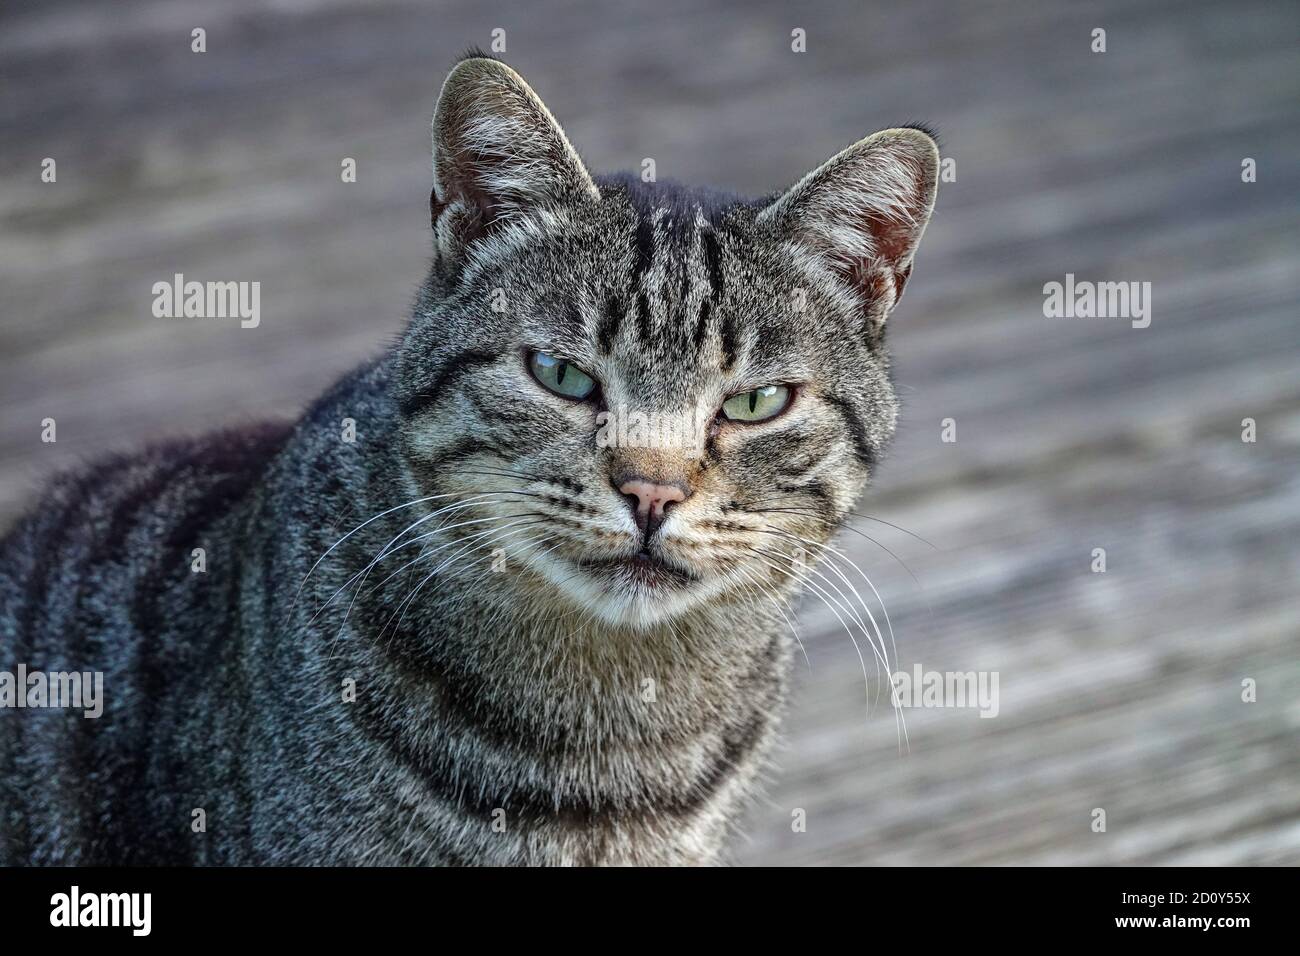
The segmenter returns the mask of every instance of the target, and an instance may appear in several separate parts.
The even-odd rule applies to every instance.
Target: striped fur
[[[934,198],[934,145],[920,132],[902,129],[862,141],[778,198],[759,201],[619,177],[591,177],[546,108],[519,76],[497,61],[472,56],[449,76],[435,118],[434,262],[406,333],[394,351],[346,378],[296,422],[158,447],[61,478],[0,548],[0,666],[105,671],[105,715],[97,722],[57,711],[0,712],[0,863],[671,864],[716,862],[754,789],[778,726],[791,651],[786,604],[799,590],[791,543],[827,543],[866,482],[894,427],[896,403],[882,346],[883,318],[896,302]],[[774,382],[797,389],[789,411],[759,426],[714,419],[700,448],[601,448],[593,440],[601,406],[663,415],[718,408],[729,395]],[[692,494],[670,512],[651,547],[687,583],[654,590],[597,572],[595,562],[635,552],[641,537],[612,477],[633,472],[681,482]],[[571,359],[600,382],[600,403],[566,401],[546,391],[526,371],[530,348]],[[192,549],[206,550],[207,572],[191,570]],[[340,437],[345,418],[358,423],[355,444]]]

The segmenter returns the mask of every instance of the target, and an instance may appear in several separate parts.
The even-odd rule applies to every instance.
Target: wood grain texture
[[[739,863],[1300,864],[1300,226],[1300,57],[1295,3],[863,3],[691,2],[538,5],[533,3],[80,1],[5,3],[0,21],[0,523],[11,521],[50,472],[142,440],[294,411],[399,330],[427,260],[428,120],[442,75],[459,51],[506,29],[506,58],[532,81],[594,169],[633,169],[654,156],[659,175],[765,193],[874,129],[920,119],[937,126],[958,178],[946,184],[891,336],[906,413],[897,443],[862,511],[924,535],[938,550],[870,519],[857,524],[911,567],[854,533],[841,542],[885,597],[903,668],[998,671],[1002,706],[996,720],[965,710],[909,710],[905,754],[884,698],[874,710],[850,639],[814,597],[800,611],[808,657],[766,801],[753,815]],[[173,276],[262,281],[262,325],[153,318],[150,285]],[[1144,330],[1121,320],[1044,318],[1042,286],[1069,273],[1082,279],[1151,281],[1154,321]],[[342,157],[358,159],[359,182],[340,183]],[[189,51],[194,26],[208,30],[208,53]],[[40,183],[40,161],[57,159],[58,183]],[[58,443],[40,443],[44,417],[58,420]],[[1107,53],[1090,52],[1092,28],[1107,29]],[[807,30],[807,54],[789,51],[793,28]],[[1258,421],[1258,442],[1240,441],[1242,418]],[[1242,158],[1257,160],[1258,182],[1241,182]],[[1107,573],[1089,571],[1095,547],[1107,549]],[[940,442],[941,419],[957,421],[957,442]],[[1241,702],[1242,679],[1257,681],[1258,703]],[[1107,833],[1089,829],[1095,807],[1107,809]],[[794,809],[806,810],[807,832],[791,831]]]

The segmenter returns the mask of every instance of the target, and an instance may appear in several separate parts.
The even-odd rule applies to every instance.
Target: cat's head
[[[885,322],[903,290],[936,194],[938,151],[928,134],[911,128],[885,130],[850,146],[779,195],[754,201],[627,178],[592,178],[547,108],[518,74],[497,60],[474,56],[459,62],[444,84],[434,118],[433,267],[401,347],[397,380],[405,459],[420,490],[465,506],[448,514],[479,557],[506,554],[508,573],[522,572],[564,604],[581,607],[606,622],[639,625],[662,621],[706,602],[786,591],[805,559],[810,564],[851,507],[895,425],[897,407],[883,348]]]

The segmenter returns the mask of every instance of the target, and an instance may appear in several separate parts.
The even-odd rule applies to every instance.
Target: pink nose
[[[630,479],[618,485],[619,492],[630,499],[636,498],[634,517],[637,525],[648,538],[662,524],[669,506],[685,500],[688,496],[688,491],[678,485],[654,483],[643,479]]]

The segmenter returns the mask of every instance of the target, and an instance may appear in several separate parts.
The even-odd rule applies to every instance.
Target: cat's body
[[[587,176],[552,119],[519,77],[497,62],[473,57],[452,73],[435,118],[435,263],[400,348],[345,379],[292,427],[270,426],[164,446],[62,478],[0,547],[0,666],[104,672],[104,713],[0,709],[0,863],[699,863],[716,861],[768,754],[782,707],[792,643],[787,614],[802,571],[775,548],[820,549],[847,511],[893,427],[894,402],[879,341],[933,201],[932,144],[911,130],[837,161],[889,159],[918,181],[915,208],[896,220],[908,240],[892,253],[879,218],[903,201],[901,172],[872,203],[862,179],[827,165],[778,200],[752,202]],[[761,395],[787,404],[764,420],[718,415],[697,447],[592,447],[598,410],[631,405],[662,416],[745,397],[753,415]],[[849,240],[825,176],[860,198],[866,211],[851,280],[843,281],[802,225]],[[574,382],[600,382],[592,398],[577,395]]]
[[[106,711],[98,720],[59,710],[2,713],[0,863],[205,863],[698,862],[717,852],[733,803],[748,785],[778,713],[787,639],[776,629],[756,631],[749,650],[729,640],[727,654],[701,654],[688,631],[649,633],[600,663],[580,643],[598,632],[551,633],[546,623],[510,610],[506,574],[491,574],[486,559],[451,569],[398,631],[370,639],[415,581],[399,576],[381,602],[360,600],[340,633],[344,599],[308,623],[347,577],[411,520],[398,511],[348,538],[297,592],[313,561],[363,518],[414,497],[384,460],[397,420],[387,389],[392,372],[383,361],[348,378],[294,429],[268,428],[169,445],[62,479],[0,551],[0,636],[15,658],[52,670],[103,669]],[[480,638],[487,622],[508,644],[518,670],[478,666],[495,649],[456,639],[458,631]],[[339,442],[339,422],[347,416],[364,423],[353,446]],[[656,708],[642,702],[643,678],[659,682]],[[723,705],[721,718],[690,705],[697,699]],[[204,548],[206,572],[192,571],[194,548]],[[193,809],[205,810],[206,832],[194,832]],[[347,678],[357,681],[356,701],[343,701]]]

